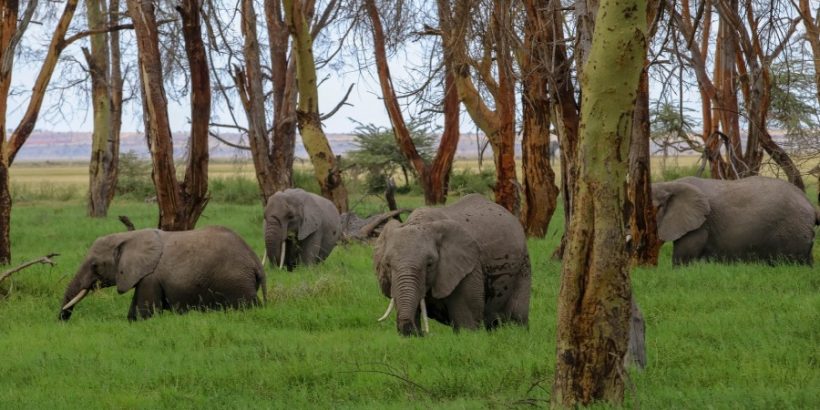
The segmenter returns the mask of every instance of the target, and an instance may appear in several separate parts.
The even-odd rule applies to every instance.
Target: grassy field
[[[68,324],[56,320],[64,288],[96,236],[124,230],[116,215],[128,215],[139,228],[156,225],[156,205],[116,199],[108,219],[92,220],[85,217],[85,205],[77,196],[64,200],[26,200],[15,202],[12,225],[14,264],[58,251],[57,267],[39,265],[18,273],[0,287],[0,409],[23,408],[504,408],[530,404],[544,406],[548,402],[554,364],[555,322],[560,263],[549,258],[563,231],[558,211],[546,238],[528,242],[534,267],[530,329],[507,327],[491,333],[482,331],[453,334],[449,328],[433,323],[430,337],[409,339],[398,336],[393,322],[376,323],[388,302],[378,291],[368,246],[355,244],[337,248],[325,264],[288,273],[268,267],[269,304],[254,310],[166,315],[130,324],[125,318],[132,293],[119,296],[114,288],[99,290],[79,304]],[[672,270],[669,245],[665,247],[658,267],[633,271],[635,295],[646,317],[648,369],[629,372],[628,408],[820,408],[820,276],[816,267],[700,264]],[[198,225],[224,225],[236,230],[261,255],[263,251],[261,206],[211,201]],[[379,209],[380,201],[368,198],[357,209],[365,213]],[[400,206],[419,206],[420,197],[399,197]],[[820,261],[820,246],[814,246],[815,259]]]

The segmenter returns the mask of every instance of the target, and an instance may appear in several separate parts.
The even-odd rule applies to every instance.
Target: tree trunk
[[[633,120],[629,156],[629,171],[628,200],[631,205],[631,212],[629,224],[631,229],[631,259],[636,265],[656,266],[660,248],[662,244],[657,236],[657,225],[655,211],[652,201],[651,186],[650,149],[650,130],[648,60],[644,64],[640,78]],[[664,159],[666,156],[666,147],[664,147]]]
[[[597,16],[595,33],[592,48],[581,78],[583,101],[579,158],[580,170],[577,193],[573,203],[573,214],[563,266],[558,308],[557,357],[552,399],[553,405],[571,407],[603,400],[618,406],[623,402],[624,380],[623,357],[627,350],[630,314],[631,294],[622,207],[625,199],[626,164],[635,98],[646,49],[646,1],[633,0],[629,1],[602,0]]]
[[[814,68],[814,75],[816,86],[816,95],[818,103],[820,103],[820,21],[816,20],[809,5],[809,0],[799,0],[798,10],[801,16],[806,32],[805,38],[809,42],[812,52]]]
[[[182,18],[185,49],[189,65],[191,92],[191,128],[188,151],[188,162],[183,183],[180,188],[183,199],[182,217],[185,221],[185,229],[193,229],[210,198],[208,193],[209,129],[211,110],[211,93],[208,61],[202,36],[200,9],[199,0],[182,0],[181,4],[177,9]]]
[[[549,56],[554,38],[548,7],[550,0],[528,0],[524,2],[527,15],[525,25],[524,42],[520,60],[522,75],[522,108],[523,112],[522,149],[523,193],[525,198],[521,220],[527,235],[540,238],[546,235],[549,223],[557,205],[558,188],[555,184],[555,176],[550,163],[550,109],[549,90],[550,68],[548,64],[551,60]]]
[[[108,184],[111,188],[108,192],[109,195],[108,202],[110,204],[116,192],[118,177],[118,169],[120,146],[120,139],[122,123],[123,85],[123,78],[121,66],[120,31],[114,31],[109,35],[110,45],[110,74],[111,112],[111,124],[113,141],[111,150],[113,159],[110,165],[110,171],[108,177]],[[109,24],[112,26],[119,24],[120,6],[120,0],[110,0],[108,11],[109,13]]]
[[[89,185],[87,214],[91,217],[105,217],[116,186],[116,166],[119,142],[113,128],[113,107],[110,69],[111,65],[108,36],[106,32],[91,35],[91,52],[83,48],[86,60],[88,64],[92,84],[91,93],[94,121],[92,137],[92,150],[89,168]],[[89,30],[99,30],[107,27],[106,3],[102,0],[86,0],[87,21]]]
[[[156,20],[152,3],[138,0],[127,0],[128,9],[134,23],[134,29],[138,47],[139,65],[144,107],[145,127],[153,162],[152,173],[160,212],[158,228],[171,231],[193,229],[207,202],[207,167],[208,161],[207,130],[210,113],[210,89],[207,71],[208,67],[202,43],[199,25],[199,9],[194,0],[185,0],[179,10],[183,20],[183,35],[190,66],[192,91],[191,90],[192,126],[189,144],[188,166],[186,170],[184,183],[180,185],[177,180],[173,156],[173,145],[167,109],[158,44],[159,40]]]
[[[35,82],[29,102],[21,120],[7,141],[6,132],[8,126],[6,119],[8,97],[10,89],[15,49],[14,37],[21,30],[17,26],[19,1],[13,0],[0,3],[0,264],[8,264],[11,258],[10,230],[12,201],[10,196],[8,171],[20,149],[34,130],[44,98],[47,87],[65,44],[65,35],[73,18],[78,0],[68,0],[53,33],[48,49]]]
[[[443,104],[444,116],[444,128],[436,155],[427,174],[430,189],[425,192],[425,204],[434,205],[446,203],[452,166],[460,136],[460,105],[457,88],[451,70],[449,62],[445,61],[444,90],[444,100]]]
[[[295,112],[298,92],[296,82],[296,64],[290,56],[288,27],[283,18],[280,0],[264,0],[272,69],[271,74],[273,86],[274,113],[272,134],[270,138],[272,142],[272,167],[274,174],[274,191],[280,191],[293,186],[292,178],[295,147],[296,123],[296,116]]]
[[[571,62],[567,56],[563,29],[564,21],[560,0],[551,0],[550,6],[550,16],[555,37],[555,44],[552,48],[550,67],[555,67],[553,76],[554,84],[550,89],[551,98],[556,102],[553,106],[555,123],[559,138],[561,182],[560,189],[564,214],[564,231],[559,245],[553,253],[553,258],[562,259],[567,242],[572,210],[572,201],[575,194],[578,171],[577,157],[579,118],[578,104],[575,98],[575,91],[573,83]],[[587,25],[588,29],[592,29],[591,25]]]
[[[318,101],[318,88],[315,63],[313,55],[313,39],[311,34],[307,16],[312,14],[312,10],[306,10],[307,6],[304,0],[285,0],[284,4],[288,28],[294,43],[293,50],[296,61],[297,81],[299,91],[298,106],[296,114],[299,129],[305,148],[309,155],[314,168],[315,175],[321,189],[322,195],[331,200],[340,212],[346,212],[348,207],[347,191],[343,183],[337,160],[322,129]]]
[[[244,38],[243,53],[245,60],[244,72],[239,66],[235,67],[236,74],[234,78],[248,122],[248,138],[257,179],[261,194],[261,202],[264,207],[268,198],[276,192],[276,171],[271,160],[271,149],[267,129],[266,111],[260,48],[258,40],[257,27],[257,17],[252,0],[241,0],[242,34]]]

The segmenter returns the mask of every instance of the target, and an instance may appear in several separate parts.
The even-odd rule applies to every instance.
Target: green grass
[[[534,273],[530,328],[507,327],[491,333],[480,331],[455,334],[448,328],[433,322],[430,337],[409,339],[398,336],[391,321],[376,323],[388,302],[378,291],[368,245],[338,247],[325,264],[288,273],[268,267],[269,302],[264,308],[240,311],[160,315],[148,321],[128,323],[125,318],[132,293],[118,295],[113,287],[96,292],[79,304],[68,324],[55,320],[64,288],[96,236],[124,230],[116,215],[128,215],[139,228],[156,225],[155,204],[116,200],[107,219],[88,220],[81,200],[67,201],[17,201],[13,211],[12,233],[14,264],[57,251],[57,267],[39,265],[15,274],[10,294],[7,280],[0,292],[0,408],[425,408],[508,408],[528,399],[542,407],[549,400],[554,364],[555,322],[560,263],[549,259],[562,230],[559,209],[546,239],[529,241]],[[633,275],[635,293],[647,321],[648,369],[631,373],[627,407],[656,408],[817,408],[820,404],[820,278],[817,267],[701,264],[672,270],[669,246],[665,246],[659,268],[636,270]],[[260,204],[230,205],[214,199],[206,209],[198,226],[225,225],[239,232],[260,256],[263,251]],[[380,200],[369,196],[356,207],[362,213],[376,212],[384,206]],[[399,206],[420,206],[420,197],[399,197]],[[815,246],[815,259],[820,261],[820,246]]]

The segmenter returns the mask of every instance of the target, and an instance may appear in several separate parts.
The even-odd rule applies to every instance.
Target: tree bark
[[[296,114],[299,131],[314,168],[314,173],[322,192],[323,196],[331,200],[340,212],[347,212],[348,202],[347,192],[343,182],[336,158],[322,129],[318,101],[318,87],[315,63],[313,53],[313,40],[308,23],[308,16],[312,14],[312,2],[309,6],[305,0],[284,0],[287,25],[294,43],[293,51],[296,62],[297,81],[299,93],[298,104]]]
[[[814,68],[814,75],[816,86],[816,96],[819,104],[820,102],[820,21],[812,14],[812,10],[809,6],[809,0],[799,0],[798,10],[801,16],[806,32],[805,38],[810,45],[812,51]]]
[[[525,198],[521,220],[528,236],[545,237],[552,216],[556,208],[558,189],[555,183],[555,175],[550,163],[550,114],[549,83],[550,75],[549,56],[554,39],[548,7],[551,0],[525,0],[526,16],[523,49],[520,53],[520,63],[522,75],[522,108],[523,112],[522,149],[523,193]]]
[[[646,1],[602,0],[596,22],[596,30],[588,60],[581,77],[583,101],[579,158],[580,170],[577,193],[573,203],[573,214],[563,266],[558,308],[557,357],[552,399],[553,405],[571,407],[602,400],[618,405],[623,401],[625,379],[622,359],[627,350],[631,297],[628,256],[625,247],[625,227],[622,209],[625,198],[626,163],[635,98],[646,49]]]
[[[139,67],[144,105],[145,128],[152,157],[152,173],[160,212],[158,225],[160,229],[172,231],[193,229],[207,202],[208,126],[210,115],[210,88],[207,63],[202,42],[198,6],[195,0],[185,0],[178,9],[183,19],[183,33],[191,77],[191,119],[192,125],[189,146],[188,163],[183,184],[178,184],[173,157],[173,147],[172,136],[168,119],[167,104],[162,76],[162,69],[158,45],[159,37],[152,2],[139,0],[127,0],[128,9],[134,23],[134,29],[138,47]]]
[[[458,131],[458,106],[457,93],[449,88],[445,88],[445,129],[434,161],[430,164],[426,163],[417,150],[404,120],[398,100],[394,90],[387,60],[387,55],[385,47],[385,38],[380,15],[374,0],[365,0],[365,6],[371,23],[377,71],[385,107],[392,125],[394,137],[403,155],[413,167],[423,191],[426,205],[442,204],[446,202],[447,182],[458,141],[459,135],[453,132],[452,113],[455,112],[455,130]],[[445,87],[453,80],[449,72],[445,67]]]
[[[631,242],[628,247],[631,252],[631,261],[635,264],[645,266],[656,266],[660,249],[662,243],[657,236],[657,225],[655,208],[652,201],[651,184],[650,129],[649,94],[649,60],[645,60],[640,76],[633,120],[629,156],[628,207],[631,211],[629,225],[631,229]],[[647,44],[654,35],[654,27],[653,23],[657,17],[660,5],[656,2],[648,3],[646,21],[651,30],[647,36]],[[633,303],[636,310],[637,306]]]
[[[92,138],[92,150],[89,168],[89,184],[87,214],[91,217],[105,217],[116,187],[117,165],[119,147],[118,134],[114,129],[114,111],[112,95],[114,82],[111,73],[111,57],[109,37],[107,33],[91,34],[91,52],[83,49],[89,68],[91,80],[91,95],[94,119]],[[105,0],[86,0],[87,21],[89,30],[102,30],[108,25]]]
[[[554,67],[553,82],[549,92],[553,101],[554,119],[559,138],[560,156],[561,185],[560,189],[564,214],[564,231],[559,245],[553,253],[553,259],[562,259],[567,240],[568,232],[571,220],[573,198],[575,194],[578,174],[577,152],[578,148],[579,106],[575,96],[575,89],[573,83],[571,62],[568,57],[566,47],[564,46],[565,38],[563,30],[564,22],[561,2],[557,0],[552,0],[550,4],[550,14],[555,34],[555,44],[552,48],[550,67]],[[585,24],[586,30],[592,30],[593,25]],[[587,34],[591,39],[591,31]]]
[[[55,28],[46,54],[32,90],[32,94],[22,119],[7,140],[6,133],[8,126],[6,119],[8,99],[11,83],[15,43],[15,35],[22,35],[17,25],[19,6],[18,0],[12,0],[0,3],[0,264],[8,264],[11,260],[10,224],[12,202],[10,193],[8,169],[13,163],[16,155],[33,131],[43,102],[46,89],[65,44],[65,37],[75,12],[78,0],[68,0]]]
[[[631,210],[629,225],[631,229],[631,259],[636,265],[651,266],[656,266],[661,245],[657,232],[656,212],[652,202],[651,186],[650,149],[649,79],[648,74],[648,59],[644,64],[640,77],[633,120],[629,156],[629,167],[628,198]]]

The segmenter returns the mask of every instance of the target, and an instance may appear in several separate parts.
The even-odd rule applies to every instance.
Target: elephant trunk
[[[280,223],[274,222],[267,222],[265,230],[265,239],[267,256],[273,266],[277,266],[281,268],[285,265],[286,252],[285,252],[287,236],[287,231],[281,227]]]
[[[417,275],[410,273],[398,275],[397,279],[391,292],[395,299],[395,305],[397,313],[397,328],[400,334],[404,336],[419,336],[423,335],[419,321],[419,309],[423,296],[423,292],[419,289],[420,285],[418,281]]]
[[[65,321],[69,320],[73,311],[74,307],[88,292],[96,282],[90,272],[89,263],[84,263],[67,287],[61,304],[61,308],[58,317],[60,320]]]

